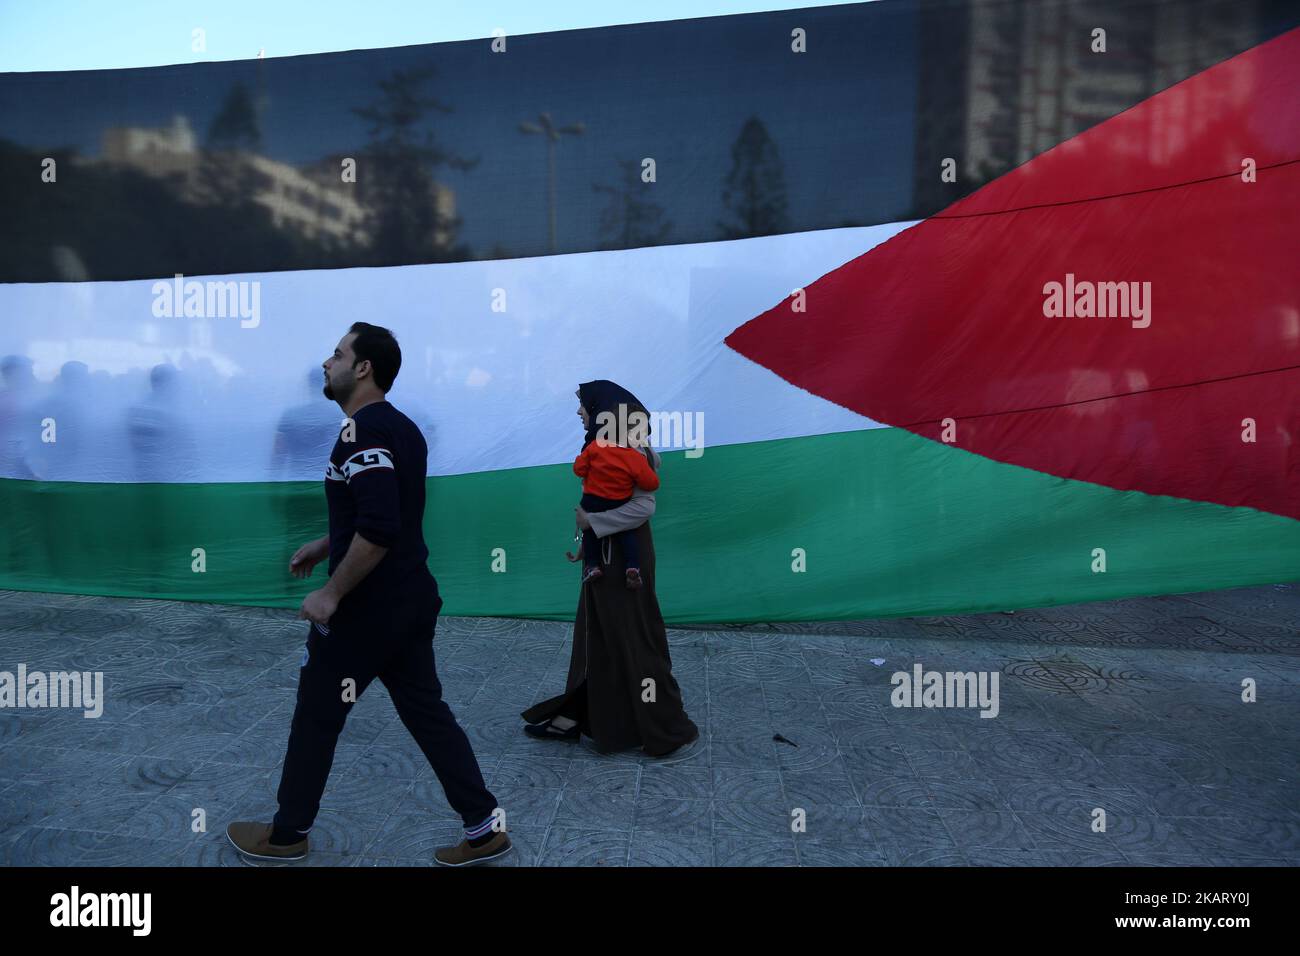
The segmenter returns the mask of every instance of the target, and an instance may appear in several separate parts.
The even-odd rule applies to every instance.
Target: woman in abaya
[[[601,562],[607,569],[624,567],[617,531],[634,530],[640,549],[641,589],[626,588],[622,573],[608,573],[580,586],[569,671],[564,693],[533,706],[522,714],[529,735],[541,739],[575,742],[585,733],[600,752],[609,753],[640,747],[650,756],[665,756],[696,740],[700,731],[684,711],[680,690],[672,675],[667,637],[656,594],[654,549],[649,520],[655,507],[654,494],[637,488],[628,502],[611,510],[590,514],[576,508],[579,528],[591,528],[601,541]],[[586,429],[583,447],[595,438],[604,412],[623,423],[636,411],[649,418],[644,406],[631,393],[612,382],[599,380],[580,385],[578,413]],[[660,458],[648,445],[648,425],[640,448],[657,472]]]

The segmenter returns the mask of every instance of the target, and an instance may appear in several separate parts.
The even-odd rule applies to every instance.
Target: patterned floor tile
[[[519,711],[563,687],[572,625],[561,622],[441,618],[435,648],[446,692],[515,835],[516,852],[493,865],[1115,866],[1300,865],[1300,813],[1293,798],[1300,779],[1300,589],[1265,587],[945,618],[674,627],[669,638],[684,699],[703,736],[685,751],[657,761],[636,750],[604,756],[587,739],[576,745],[535,741],[523,734]],[[223,836],[230,820],[271,818],[294,705],[304,628],[289,610],[0,591],[5,624],[0,653],[107,672],[104,715],[39,710],[0,712],[0,865],[246,865]],[[429,866],[434,845],[458,840],[462,827],[426,760],[397,718],[387,691],[376,682],[357,704],[341,737],[307,865]],[[978,708],[894,708],[890,675],[917,662],[938,669],[1002,674],[998,718],[980,718]],[[1241,677],[1254,676],[1262,692],[1254,705],[1240,701]]]

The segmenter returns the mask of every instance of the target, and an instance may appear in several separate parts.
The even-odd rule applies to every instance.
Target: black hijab
[[[647,439],[650,433],[649,414],[644,405],[629,391],[613,382],[606,380],[596,380],[579,385],[579,400],[589,415],[587,428],[583,443],[583,450],[595,439],[599,430],[598,417],[602,412],[608,412],[617,419],[620,405],[627,406],[624,416],[630,416],[633,411],[640,412],[646,416],[645,432]]]

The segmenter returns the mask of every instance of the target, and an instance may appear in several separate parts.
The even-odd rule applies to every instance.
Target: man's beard
[[[355,387],[355,382],[351,382],[345,385],[341,385],[336,388],[332,386],[330,382],[326,380],[323,390],[324,397],[331,401],[335,401],[341,404],[346,403],[350,397]]]

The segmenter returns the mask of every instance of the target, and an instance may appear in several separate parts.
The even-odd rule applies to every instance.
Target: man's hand
[[[318,624],[328,624],[329,619],[337,609],[338,601],[326,587],[314,591],[307,595],[303,602],[298,615],[299,619],[307,619]]]
[[[578,527],[584,530],[591,530],[591,524],[589,518],[588,513],[580,507],[575,507],[575,514]]]
[[[304,545],[297,550],[291,558],[289,565],[289,571],[295,578],[304,579],[310,576],[315,565],[329,556],[329,544],[328,537],[322,537]]]

